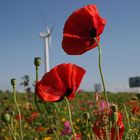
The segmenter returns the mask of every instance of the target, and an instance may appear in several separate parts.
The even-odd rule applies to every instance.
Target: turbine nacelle
[[[42,32],[38,35],[42,38],[46,38],[50,37],[51,33],[50,32],[46,33],[44,32]]]

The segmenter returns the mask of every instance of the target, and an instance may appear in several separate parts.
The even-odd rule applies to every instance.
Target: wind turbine
[[[54,26],[50,29],[52,30],[50,30],[47,25],[46,30],[46,32],[42,32],[41,31],[40,36],[44,41],[44,59],[45,73],[50,71],[50,64],[49,53],[49,49],[51,46],[52,45],[51,40],[51,36]]]

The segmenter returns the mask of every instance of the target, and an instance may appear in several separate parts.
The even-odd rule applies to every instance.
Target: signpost
[[[138,77],[130,77],[129,80],[129,87],[132,88],[136,88],[140,87],[140,76],[136,76]]]
[[[101,84],[100,83],[96,83],[94,86],[95,92],[101,92]]]

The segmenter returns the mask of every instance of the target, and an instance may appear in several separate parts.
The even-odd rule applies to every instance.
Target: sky
[[[79,89],[83,89],[89,91],[94,91],[94,84],[101,83],[101,80],[98,67],[98,49],[96,48],[93,49],[80,56],[70,56],[66,54],[63,50],[61,46],[63,34],[63,29],[65,22],[72,12],[86,5],[90,4],[94,4],[96,5],[101,16],[107,20],[107,23],[104,30],[102,34],[100,43],[102,48],[102,68],[105,80],[106,86],[107,91],[124,91],[129,90],[128,83],[128,78],[135,76],[140,76],[140,8],[139,10],[140,0],[119,0],[115,1],[111,0],[60,0],[62,1],[54,0],[0,0],[0,90],[12,90],[10,80],[14,77],[17,81],[17,90],[22,91],[23,89],[20,84],[24,75],[30,75],[31,86],[35,80],[35,76],[34,57],[42,57],[42,64],[39,69],[39,79],[41,79],[44,74],[44,47],[43,40],[39,36],[40,32],[44,32],[46,29],[46,25],[51,28],[55,23],[55,26],[52,35],[52,46],[50,50],[50,67],[52,68],[57,65],[63,63],[73,63],[83,67],[87,71],[80,85]]]

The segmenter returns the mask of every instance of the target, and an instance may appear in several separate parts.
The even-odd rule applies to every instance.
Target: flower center
[[[72,92],[73,90],[69,88],[70,89],[67,89],[64,95],[65,96],[63,96],[56,102],[59,102],[63,100],[66,95],[66,97],[69,96]]]
[[[71,94],[73,90],[71,89],[67,89],[66,94],[65,92],[65,96],[69,96]]]
[[[96,29],[94,28],[92,28],[89,32],[90,37],[94,37],[92,38],[96,37]]]

